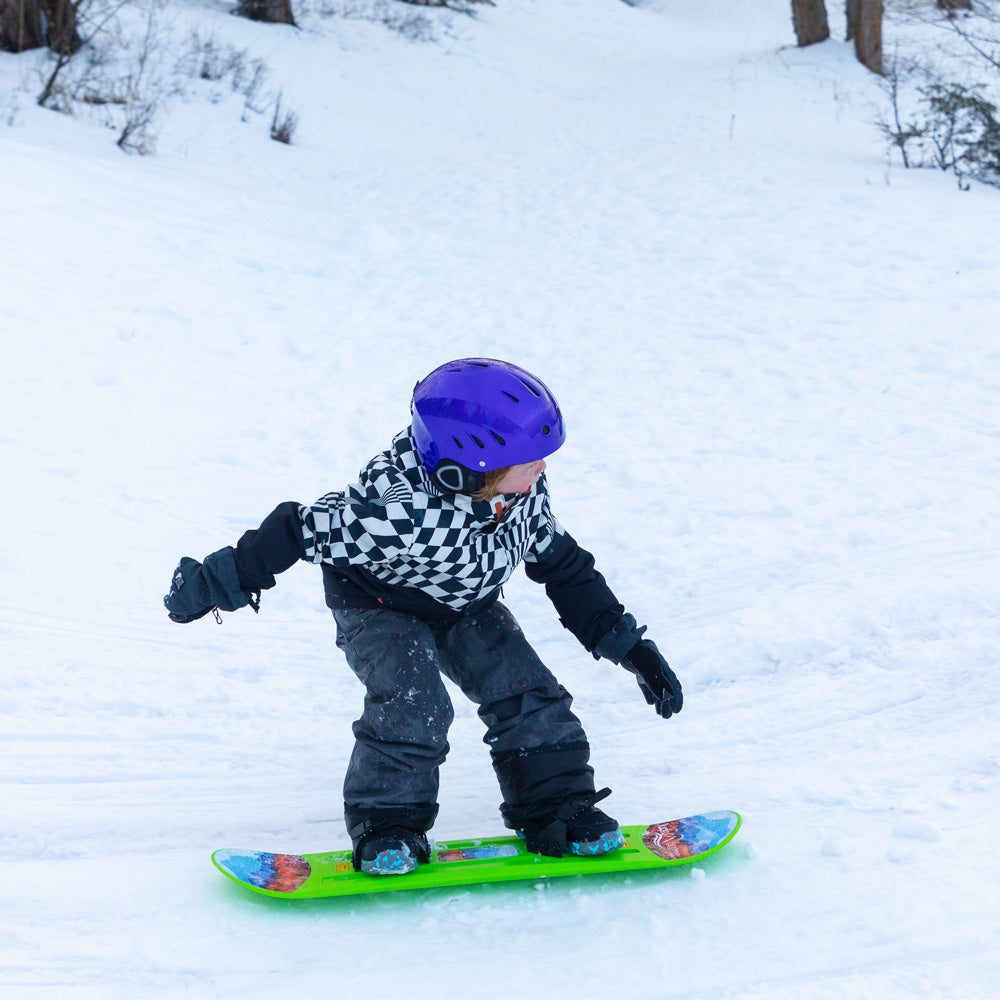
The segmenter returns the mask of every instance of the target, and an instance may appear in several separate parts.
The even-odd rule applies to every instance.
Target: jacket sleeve
[[[305,552],[299,503],[290,501],[278,505],[265,519],[258,529],[246,531],[235,547],[234,554],[240,587],[247,594],[271,588],[275,585],[275,575],[289,569],[297,560],[305,558]]]
[[[600,572],[596,570],[593,556],[558,525],[549,543],[541,552],[536,551],[526,560],[525,570],[531,580],[545,585],[546,593],[558,612],[561,622],[597,660],[602,657],[618,662],[627,654],[639,639],[644,629],[637,629],[634,618],[626,613]]]
[[[406,551],[413,539],[416,518],[411,487],[391,468],[351,486],[344,491],[328,494],[309,506],[290,501],[280,504],[262,523],[258,529],[246,532],[235,547],[234,554],[241,589],[248,594],[275,586],[275,575],[286,570],[298,560],[348,567],[389,560]]]

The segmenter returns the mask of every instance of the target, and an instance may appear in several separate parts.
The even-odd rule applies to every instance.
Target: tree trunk
[[[937,0],[937,7],[942,10],[953,12],[957,10],[972,10],[972,5],[971,0]]]
[[[856,36],[861,0],[846,0],[846,34],[845,41],[852,41]]]
[[[45,36],[42,29],[41,11],[37,0],[0,0],[0,49],[16,53],[43,46],[45,42]]]
[[[64,55],[75,53],[83,43],[77,31],[77,8],[73,0],[0,0],[0,50],[20,52],[48,45],[53,52]]]
[[[798,45],[802,47],[827,40],[830,35],[828,20],[824,0],[792,0],[792,9],[793,23]]]
[[[47,43],[50,49],[57,54],[70,55],[78,51],[83,43],[77,31],[77,5],[70,0],[41,0],[41,6],[45,13],[47,22]]]
[[[882,32],[883,4],[882,0],[860,0],[855,40],[856,53],[860,62],[873,72],[881,75],[883,71]]]
[[[238,14],[249,19],[263,22],[295,25],[291,7],[291,0],[239,0],[237,7]]]

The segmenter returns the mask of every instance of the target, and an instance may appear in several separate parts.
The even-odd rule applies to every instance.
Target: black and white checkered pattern
[[[377,455],[360,474],[360,480],[343,491],[328,494],[312,505],[299,508],[307,560],[337,566],[361,566],[385,585],[416,589],[457,612],[504,584],[521,562],[542,553],[561,530],[551,512],[544,475],[527,494],[519,495],[498,524],[491,505],[460,494],[442,494],[430,481],[417,456],[408,429],[395,436],[390,449]]]

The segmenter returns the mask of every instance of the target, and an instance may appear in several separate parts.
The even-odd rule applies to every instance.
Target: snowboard
[[[627,844],[603,855],[548,857],[528,852],[519,838],[510,836],[433,843],[430,860],[409,874],[374,876],[354,871],[349,850],[298,855],[221,848],[211,856],[217,870],[251,891],[278,898],[297,899],[326,897],[604,873],[617,873],[670,867],[698,861],[718,851],[732,840],[741,826],[741,817],[733,811],[718,811],[647,825],[621,827]]]

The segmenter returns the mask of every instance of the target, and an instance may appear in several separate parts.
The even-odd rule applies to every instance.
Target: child
[[[682,687],[661,654],[611,592],[592,560],[551,514],[544,462],[564,441],[563,417],[545,384],[517,365],[490,359],[464,359],[441,366],[416,385],[411,402],[412,424],[362,470],[359,481],[310,505],[282,502],[256,530],[199,562],[182,558],[164,602],[173,622],[190,622],[215,609],[259,608],[260,592],[275,585],[275,576],[302,558],[322,566],[327,602],[337,623],[337,643],[366,689],[363,714],[353,727],[356,741],[344,784],[345,814],[356,869],[374,875],[405,874],[430,857],[426,834],[437,815],[438,771],[448,752],[447,734],[454,713],[440,674],[450,677],[478,707],[501,791],[504,823],[524,837],[528,850],[549,856],[601,854],[624,844],[618,823],[595,806],[611,792],[595,788],[586,734],[570,709],[572,698],[537,657],[511,613],[499,601],[500,588],[523,560],[529,578],[543,584],[563,623],[596,658],[607,658],[635,674],[645,698],[664,719],[682,708]]]

